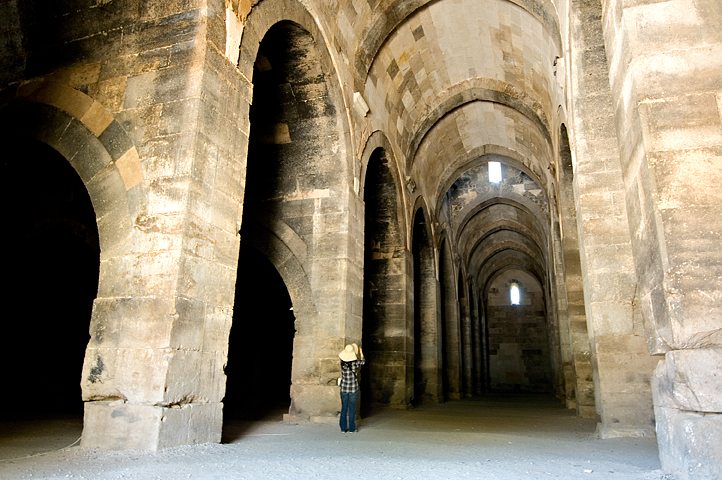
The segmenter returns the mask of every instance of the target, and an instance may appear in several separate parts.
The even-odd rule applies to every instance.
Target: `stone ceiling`
[[[556,189],[552,132],[563,92],[556,78],[556,57],[560,56],[560,35],[553,5],[549,1],[497,0],[442,0],[432,1],[348,2],[339,23],[349,22],[343,43],[357,45],[355,61],[356,84],[363,84],[363,95],[369,104],[371,129],[383,131],[389,138],[401,173],[416,186],[412,196],[420,196],[434,216],[436,236],[449,236],[462,269],[482,284],[506,265],[515,265],[544,279],[550,251],[550,215],[557,211],[550,203]],[[488,160],[503,162],[506,179],[497,187],[490,187],[485,177]]]

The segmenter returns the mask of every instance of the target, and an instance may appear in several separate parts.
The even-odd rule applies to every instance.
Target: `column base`
[[[81,443],[83,447],[111,450],[137,449],[142,450],[158,450],[176,446],[205,443],[220,443],[223,423],[222,403],[188,404],[170,408],[157,406],[127,403],[122,401],[85,402],[84,413],[84,424]]]
[[[658,424],[657,431],[660,461],[664,471],[672,474],[680,480],[689,480],[722,478],[722,451],[719,447],[722,443],[722,414],[711,414],[684,412],[671,408],[655,407],[655,412]]]
[[[653,427],[647,428],[640,427],[636,428],[632,427],[605,427],[601,422],[597,424],[596,433],[601,439],[622,438],[655,438],[655,431]]]

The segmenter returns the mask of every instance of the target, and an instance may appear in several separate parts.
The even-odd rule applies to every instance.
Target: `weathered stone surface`
[[[696,349],[694,350],[680,350],[668,352],[665,356],[665,361],[660,363],[655,371],[653,386],[655,390],[656,405],[667,408],[675,408],[679,410],[701,412],[718,413],[722,412],[722,376],[720,372],[722,365],[722,349]]]
[[[89,402],[85,405],[84,428],[82,443],[84,447],[112,450],[129,449],[157,450],[182,445],[204,443],[219,442],[222,423],[222,407],[221,403],[197,404],[187,404],[177,407],[167,408],[155,406],[129,403],[118,401]]]
[[[324,421],[323,418],[328,417],[335,418],[340,411],[341,403],[337,387],[334,382],[329,385],[298,385],[294,384],[291,388],[291,395],[293,399],[289,414],[295,419],[299,420]]]
[[[649,382],[656,361],[648,353],[640,323],[637,319],[636,299],[640,272],[637,261],[639,257],[633,247],[629,226],[637,213],[633,205],[625,205],[624,152],[633,151],[635,145],[628,138],[641,131],[634,122],[615,111],[615,83],[610,81],[611,73],[622,67],[611,58],[603,39],[607,36],[602,24],[603,5],[589,2],[573,2],[569,26],[574,29],[572,47],[581,57],[579,62],[571,62],[575,71],[572,97],[574,114],[579,120],[572,125],[575,138],[583,139],[574,150],[577,160],[573,171],[579,230],[580,254],[584,276],[584,293],[597,412],[601,418],[599,429],[603,437],[650,435],[654,433],[652,418],[652,400]]]
[[[722,473],[722,455],[718,447],[719,443],[722,439],[722,416],[718,414],[701,414],[689,412],[683,412],[675,408],[668,408],[660,406],[655,406],[655,413],[657,424],[657,436],[662,467],[667,472],[682,480],[690,480],[719,478]]]

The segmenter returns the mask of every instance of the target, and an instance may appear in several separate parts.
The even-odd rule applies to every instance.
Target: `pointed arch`
[[[443,400],[443,388],[441,376],[441,364],[440,319],[435,257],[432,236],[432,230],[429,225],[423,208],[418,208],[414,216],[412,235],[412,246],[414,297],[414,363],[414,389],[413,400],[416,404],[424,401],[437,402]]]

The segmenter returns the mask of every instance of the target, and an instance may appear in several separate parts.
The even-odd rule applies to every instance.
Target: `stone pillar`
[[[574,173],[568,136],[566,128],[563,124],[560,129],[558,174],[559,178],[560,237],[564,239],[563,244],[563,252],[556,254],[562,257],[556,261],[561,264],[561,277],[559,285],[560,316],[565,316],[566,336],[561,342],[567,344],[570,352],[564,351],[564,373],[566,388],[567,407],[576,409],[579,416],[592,419],[596,414],[594,395],[594,378],[591,360],[591,350],[586,319],[584,297],[584,283],[579,248],[578,228],[574,190]]]
[[[653,391],[660,456],[664,470],[682,479],[722,477],[722,466],[718,446],[722,441],[722,391],[718,380],[722,374],[719,352],[722,342],[722,262],[719,257],[722,228],[720,216],[722,169],[722,90],[719,83],[722,76],[722,4],[716,0],[672,0],[645,2],[604,0],[604,38],[610,58],[610,80],[623,169],[640,303],[649,350],[666,357],[656,370]]]
[[[442,397],[448,400],[458,400],[462,398],[461,386],[462,382],[462,358],[463,352],[461,324],[459,301],[457,297],[456,276],[454,270],[453,256],[448,242],[444,242],[441,248],[439,265],[439,284],[441,328],[439,332],[439,340],[442,345],[442,355],[440,359],[443,380]]]
[[[469,306],[469,299],[467,295],[463,295],[468,291],[463,283],[459,285],[459,307],[461,323],[462,337],[462,361],[463,391],[460,393],[467,398],[473,396],[473,332],[471,314]]]
[[[366,292],[368,303],[373,303],[374,310],[364,311],[364,330],[363,347],[369,362],[367,368],[368,378],[371,394],[370,402],[384,404],[398,408],[407,408],[410,400],[407,394],[407,365],[406,360],[409,354],[407,340],[410,334],[408,317],[410,310],[406,296],[409,280],[407,270],[409,250],[396,246],[390,252],[374,251],[372,256],[376,272],[383,272],[373,278],[373,284],[367,284],[366,288],[375,290]]]
[[[241,153],[247,142],[249,84],[241,80],[234,66],[217,47],[226,39],[213,36],[223,30],[224,12],[196,9],[178,12],[173,4],[144,14],[142,27],[127,32],[128,57],[106,59],[98,84],[90,92],[100,99],[121,97],[116,116],[137,146],[145,180],[126,194],[131,212],[131,234],[124,246],[125,254],[102,251],[98,298],[94,304],[82,381],[85,415],[82,445],[110,449],[157,449],[186,444],[220,442],[225,378],[223,370],[226,361],[236,274],[245,162]],[[164,68],[152,68],[143,63],[144,47],[158,54],[159,43],[168,47]],[[157,43],[147,41],[150,30]]]
[[[595,407],[602,420],[599,427],[602,437],[654,435],[654,420],[651,394],[650,377],[658,360],[650,356],[646,348],[640,313],[637,279],[635,275],[619,153],[619,146],[615,132],[614,111],[608,77],[609,70],[601,29],[601,7],[599,3],[573,0],[570,29],[572,33],[570,84],[573,149],[575,157],[574,183],[582,275],[584,279],[584,298],[594,377]],[[584,333],[578,330],[572,336]]]
[[[472,370],[472,395],[478,396],[484,393],[483,381],[484,376],[483,373],[484,363],[483,356],[484,352],[482,336],[482,313],[480,310],[480,302],[478,298],[478,293],[473,278],[469,278],[468,282],[470,286],[469,295],[469,299],[472,303],[470,306],[472,330],[472,351],[473,355]]]
[[[684,479],[703,479],[720,478],[722,473],[722,451],[719,440],[722,429],[722,396],[722,349],[692,349],[670,351],[665,355],[665,360],[659,363],[652,382],[655,405],[655,413],[658,426],[657,433],[661,463],[666,471]]]

